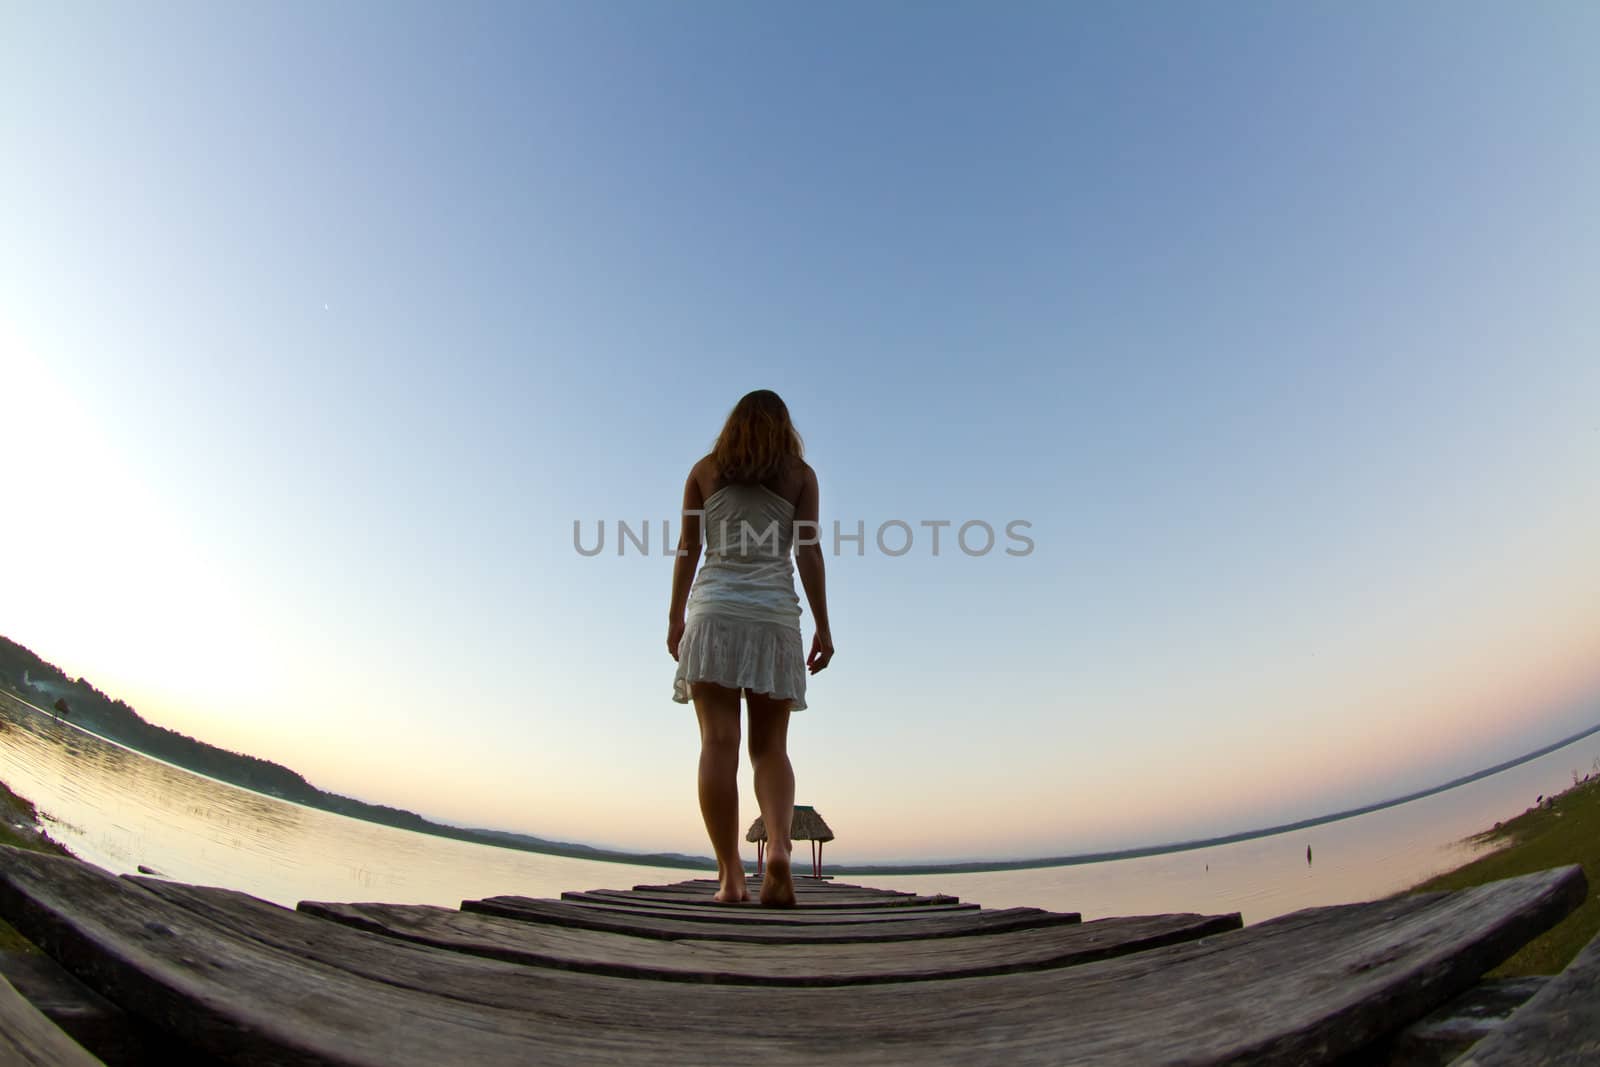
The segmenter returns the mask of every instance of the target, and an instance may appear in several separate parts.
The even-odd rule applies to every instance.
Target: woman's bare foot
[[[786,851],[769,849],[766,872],[762,882],[760,894],[760,902],[762,906],[775,907],[795,907],[796,899],[792,876],[790,854]]]
[[[721,886],[712,899],[718,902],[729,903],[745,902],[750,899],[747,888],[745,875],[742,868],[737,868],[730,874],[721,875]]]

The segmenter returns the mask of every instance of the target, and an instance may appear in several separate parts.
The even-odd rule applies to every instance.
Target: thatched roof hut
[[[821,844],[834,839],[834,834],[820,814],[812,806],[796,804],[794,808],[790,836],[791,841],[807,840],[812,842],[813,877],[821,877]],[[758,844],[758,859],[757,874],[761,873],[764,866],[764,846],[768,839],[763,817],[758,815],[747,832],[746,840]]]
[[[806,805],[794,805],[790,836],[791,840],[800,840],[829,841],[834,839],[834,834],[820,815],[813,807]],[[767,834],[763,817],[758,815],[746,835],[747,842],[766,842]]]

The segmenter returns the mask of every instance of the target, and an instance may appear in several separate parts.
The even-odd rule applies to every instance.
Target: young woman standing
[[[834,653],[826,604],[823,555],[818,534],[819,488],[783,400],[771,390],[756,390],[739,399],[710,452],[693,465],[684,488],[682,524],[674,572],[667,645],[677,664],[672,699],[695,705],[700,728],[699,802],[719,868],[718,902],[749,900],[739,848],[738,776],[741,694],[748,709],[750,754],[756,792],[768,837],[767,868],[759,898],[764,906],[793,906],[795,899],[790,861],[795,778],[786,748],[790,712],[805,709],[806,675],[825,669]],[[797,569],[816,625],[809,656],[804,656],[794,580]]]

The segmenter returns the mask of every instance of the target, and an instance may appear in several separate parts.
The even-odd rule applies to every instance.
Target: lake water
[[[701,872],[565,858],[452,840],[351,819],[218,782],[137,753],[6,699],[0,701],[0,779],[37,804],[49,833],[82,858],[120,875],[145,865],[172,879],[235,888],[290,907],[302,899],[459,905],[462,900],[508,893],[549,898],[571,889],[614,888],[701,876]],[[1205,849],[1074,866],[985,873],[849,878],[884,887],[950,893],[989,907],[1028,905],[1082,913],[1085,918],[1170,912],[1240,912],[1248,924],[1305,907],[1376,899],[1458,865],[1482,849],[1464,839],[1570,785],[1573,770],[1587,771],[1600,753],[1598,734],[1509,770],[1424,799],[1305,830]]]

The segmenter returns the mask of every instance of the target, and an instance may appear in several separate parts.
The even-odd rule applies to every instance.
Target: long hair
[[[785,402],[773,390],[759,389],[746,394],[734,406],[712,448],[713,460],[720,475],[731,483],[757,483],[767,481],[780,473],[791,458],[803,457],[803,442],[792,422]]]

